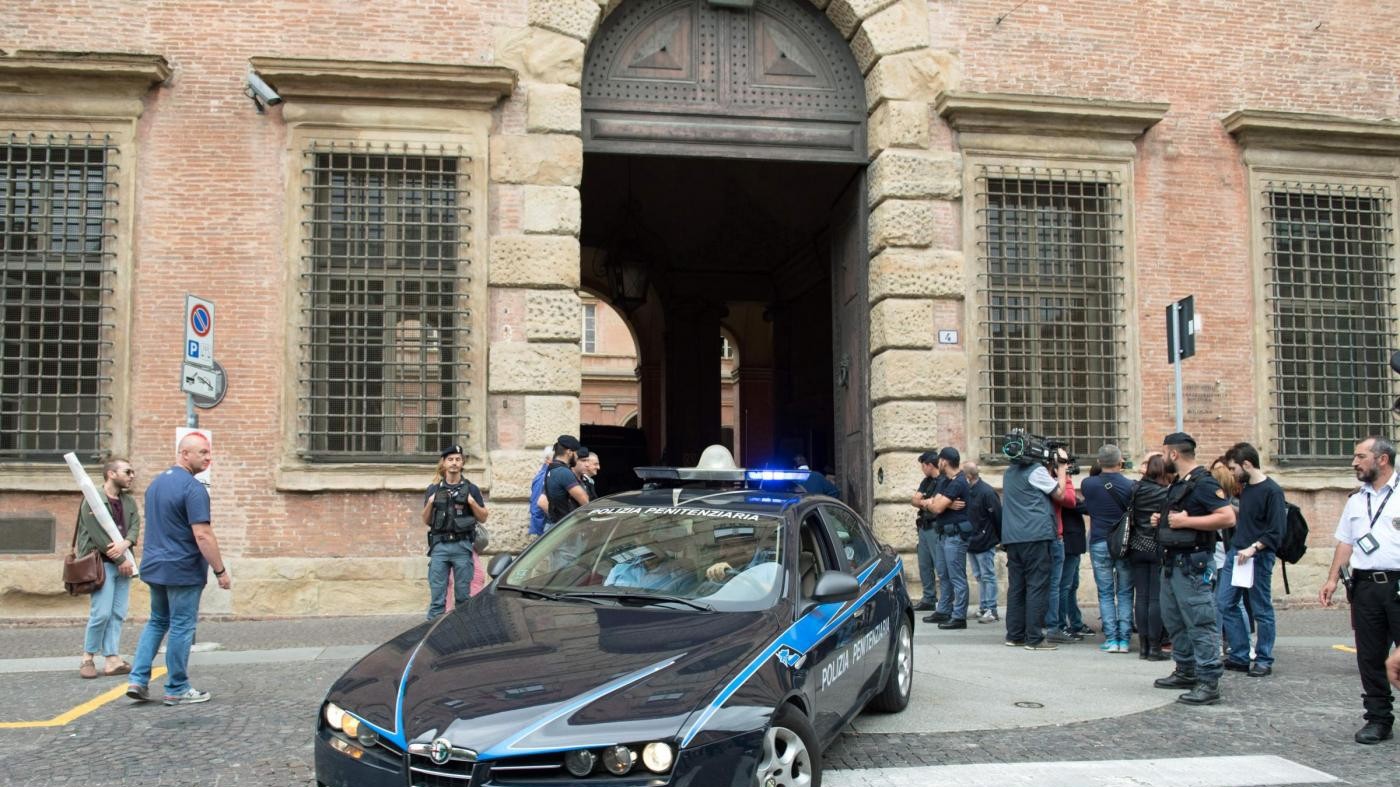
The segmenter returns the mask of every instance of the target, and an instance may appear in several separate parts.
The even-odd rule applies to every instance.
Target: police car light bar
[[[809,479],[811,471],[803,470],[748,470],[745,476],[751,481],[786,481],[801,482]]]
[[[666,467],[637,467],[633,470],[642,481],[701,481],[742,482],[746,479],[743,469],[713,469]]]

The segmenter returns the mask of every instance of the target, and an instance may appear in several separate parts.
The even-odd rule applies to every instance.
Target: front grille
[[[409,755],[409,787],[469,787],[472,783],[472,773],[476,763],[462,760],[452,760],[440,766],[426,757],[415,755]]]

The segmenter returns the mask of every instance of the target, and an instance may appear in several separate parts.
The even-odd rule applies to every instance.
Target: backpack
[[[1292,503],[1286,503],[1286,526],[1284,536],[1276,554],[1282,565],[1285,594],[1291,593],[1286,568],[1286,564],[1297,564],[1306,552],[1309,533],[1309,526],[1299,507]]]

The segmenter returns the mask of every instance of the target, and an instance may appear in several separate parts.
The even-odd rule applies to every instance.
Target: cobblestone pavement
[[[1229,672],[1224,679],[1225,702],[1205,709],[1173,705],[1137,714],[1057,726],[1048,718],[1042,726],[987,732],[845,734],[824,754],[828,769],[847,769],[846,784],[877,784],[859,777],[862,769],[939,765],[1275,754],[1358,785],[1394,785],[1400,745],[1358,746],[1350,738],[1360,723],[1359,687],[1353,655],[1315,644],[1284,650],[1275,676],[1260,680]],[[0,785],[312,785],[311,731],[318,705],[330,683],[353,662],[344,658],[192,668],[193,684],[213,693],[213,702],[169,709],[158,704],[136,705],[122,697],[59,727],[0,730]],[[200,639],[254,648],[375,643],[416,622],[411,618],[313,622],[200,623]],[[78,679],[74,672],[0,673],[1,722],[49,719],[122,683],[123,678]],[[0,628],[0,657],[64,656],[79,637],[76,629],[37,632]],[[1284,630],[1315,636],[1345,630],[1336,617],[1318,617],[1315,622],[1292,620]],[[1046,680],[1082,680],[1091,692],[1093,677],[1077,669],[1078,674],[1046,674]],[[1068,647],[1094,648],[1088,643]]]

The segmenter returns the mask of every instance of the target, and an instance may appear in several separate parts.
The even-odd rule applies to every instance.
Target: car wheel
[[[898,630],[893,660],[888,673],[886,683],[882,690],[870,701],[869,706],[872,710],[890,713],[902,711],[908,705],[912,689],[913,669],[912,626],[906,617]]]
[[[775,717],[765,735],[761,757],[755,776],[755,787],[821,787],[821,753],[817,745],[816,736],[805,716],[792,705],[785,704]]]

